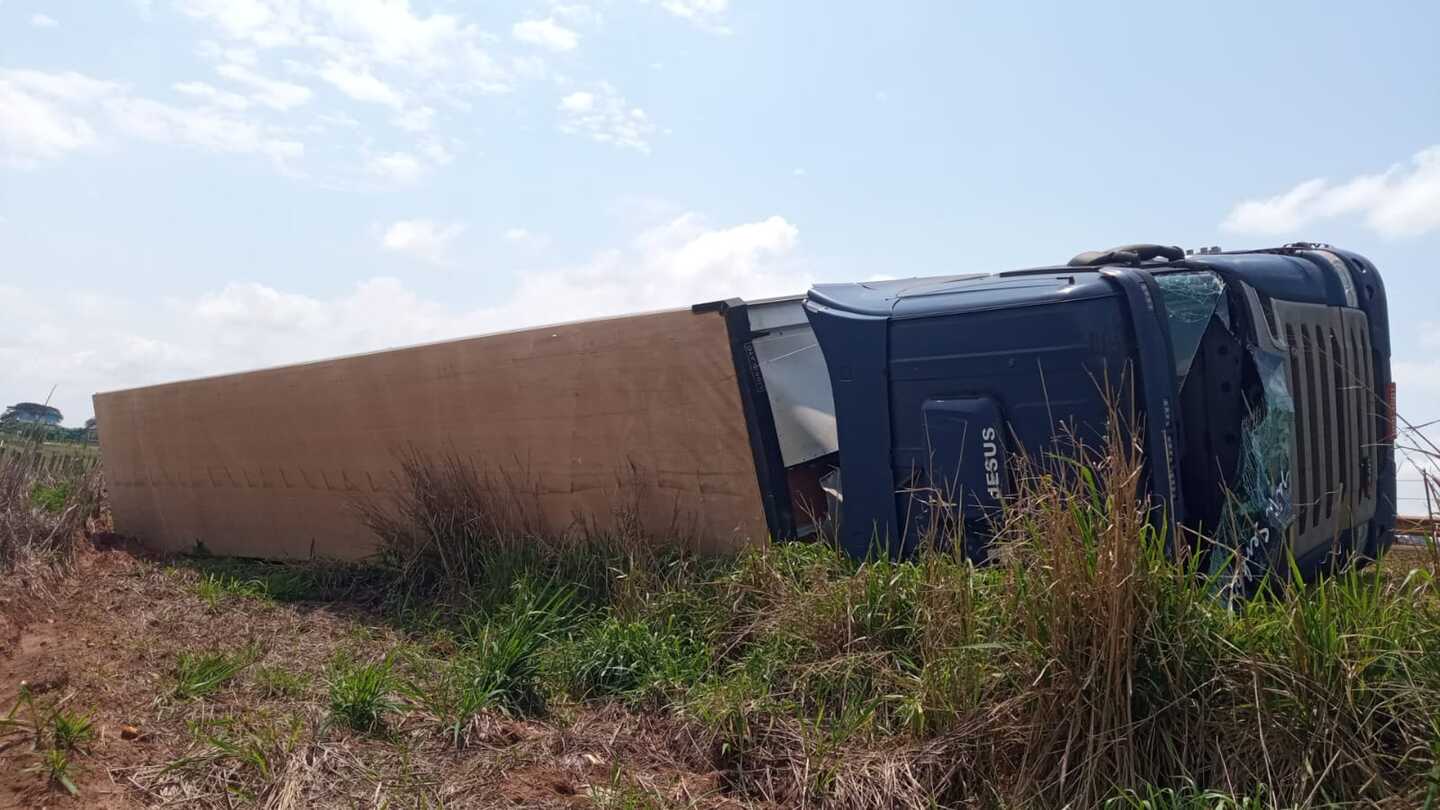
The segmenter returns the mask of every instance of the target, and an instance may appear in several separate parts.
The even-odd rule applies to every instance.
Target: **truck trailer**
[[[1249,556],[1273,561],[1288,550],[1306,573],[1338,555],[1375,555],[1392,541],[1395,522],[1394,401],[1385,292],[1376,266],[1358,254],[1321,244],[1293,243],[1278,248],[1225,252],[1146,244],[1082,253],[1065,265],[1010,271],[816,286],[799,297],[700,303],[691,308],[558,325],[95,395],[115,528],[162,549],[276,558],[367,556],[375,549],[357,514],[356,502],[388,497],[404,454],[446,453],[477,460],[531,503],[549,534],[614,529],[617,501],[629,502],[650,536],[716,552],[831,532],[851,555],[907,555],[942,517],[981,542],[1014,491],[1015,459],[1043,455],[1059,435],[1102,442],[1114,395],[1102,381],[1126,380],[1145,454],[1146,491],[1160,520],[1195,537],[1240,524]],[[931,492],[946,492],[939,516]]]

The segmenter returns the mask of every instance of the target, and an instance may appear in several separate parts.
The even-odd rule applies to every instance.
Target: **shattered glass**
[[[1224,295],[1224,282],[1213,272],[1201,271],[1156,275],[1155,280],[1162,290],[1172,343],[1172,348],[1178,380],[1182,384],[1189,371],[1212,316],[1218,314],[1228,327],[1229,320]]]
[[[1287,359],[1284,354],[1251,346],[1250,354],[1261,383],[1264,403],[1249,403],[1248,413],[1242,423],[1241,448],[1238,479],[1225,510],[1218,538],[1227,553],[1212,556],[1212,573],[1228,562],[1232,551],[1241,563],[1232,568],[1233,578],[1224,586],[1231,597],[1265,573],[1268,555],[1275,542],[1284,542],[1295,516],[1292,488],[1291,462],[1295,433],[1295,407],[1289,384]]]
[[[1282,531],[1288,527],[1294,516],[1294,507],[1291,497],[1291,462],[1295,423],[1295,405],[1289,389],[1287,360],[1284,355],[1255,348],[1251,352],[1264,389],[1265,408],[1262,413],[1252,408],[1242,425],[1242,451],[1240,463],[1239,494],[1244,500],[1243,509],[1274,529]]]

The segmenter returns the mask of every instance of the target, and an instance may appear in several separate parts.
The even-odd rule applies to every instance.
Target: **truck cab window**
[[[1224,296],[1224,283],[1215,273],[1204,271],[1156,275],[1155,279],[1162,291],[1172,344],[1172,348],[1179,385],[1183,385],[1212,317],[1219,317],[1222,323],[1228,326],[1229,318]]]

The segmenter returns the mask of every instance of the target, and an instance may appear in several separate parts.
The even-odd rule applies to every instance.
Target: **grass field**
[[[774,807],[1207,808],[1440,806],[1440,606],[1432,552],[1407,548],[1374,567],[1226,607],[1192,560],[1171,560],[1137,504],[1134,458],[1091,459],[1105,485],[1035,477],[1004,525],[1001,561],[980,569],[939,550],[905,563],[851,561],[823,544],[789,544],[725,559],[659,552],[645,536],[550,539],[548,545],[510,531],[461,476],[429,477],[405,499],[369,516],[386,552],[367,566],[291,565],[202,557],[155,559],[106,535],[71,552],[38,599],[8,582],[0,670],[0,758],[0,806],[769,808]]]

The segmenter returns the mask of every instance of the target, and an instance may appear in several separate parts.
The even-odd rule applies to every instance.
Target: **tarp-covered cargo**
[[[568,324],[96,395],[95,402],[116,528],[164,550],[188,551],[200,543],[213,553],[283,558],[320,555],[355,559],[373,550],[353,508],[355,498],[382,497],[394,484],[398,455],[408,448],[435,453],[456,452],[505,471],[531,489],[549,528],[561,532],[578,519],[605,525],[622,495],[639,503],[648,526],[693,535],[705,549],[730,549],[768,537],[726,321],[719,313],[686,310]]]

